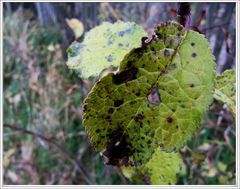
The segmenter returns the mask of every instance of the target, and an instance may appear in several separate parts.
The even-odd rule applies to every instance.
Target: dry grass
[[[81,121],[83,99],[92,86],[94,81],[81,80],[76,74],[68,70],[65,63],[62,31],[47,27],[41,27],[34,19],[30,19],[32,13],[20,10],[11,14],[4,16],[4,32],[3,36],[4,54],[3,58],[4,68],[4,96],[3,101],[4,123],[17,126],[20,130],[5,128],[3,136],[4,148],[3,164],[4,170],[4,184],[124,184],[135,184],[125,179],[116,167],[105,166],[100,155],[96,153],[90,145]],[[181,152],[186,166],[186,173],[179,177],[178,184],[235,184],[235,125],[234,120],[227,110],[218,102],[214,102],[205,116],[201,129]],[[110,14],[115,17],[124,16],[124,11],[114,12],[114,6],[102,4],[102,9],[111,9]],[[34,132],[32,134],[26,133],[26,130]],[[173,15],[175,10],[169,10]]]

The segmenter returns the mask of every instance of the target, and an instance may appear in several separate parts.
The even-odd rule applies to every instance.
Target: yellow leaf
[[[5,158],[4,157],[3,163],[3,167],[6,168],[10,165],[10,160]]]
[[[19,176],[14,172],[9,170],[7,173],[7,175],[12,181],[13,182],[17,182],[19,180]]]
[[[76,38],[77,38],[81,37],[84,31],[84,27],[82,23],[82,22],[75,18],[71,18],[73,19],[66,19],[66,21],[69,27],[73,30],[75,37]]]
[[[14,154],[16,149],[14,148],[9,149],[8,151],[4,152],[3,161],[3,167],[6,168],[9,166],[10,162],[10,157]]]
[[[55,48],[53,44],[51,44],[47,47],[48,51],[52,52],[56,49]]]
[[[236,71],[234,70],[227,70],[220,75],[216,77],[216,83],[213,96],[216,99],[223,102],[224,103],[228,106],[234,117],[235,117],[236,113],[236,75]]]

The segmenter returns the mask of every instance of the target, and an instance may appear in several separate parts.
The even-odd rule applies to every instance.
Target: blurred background
[[[115,22],[116,20],[133,21],[143,26],[150,35],[154,25],[169,20],[176,19],[177,3],[109,3],[105,2],[99,3],[16,3],[4,2],[3,7],[3,77],[4,81],[3,112],[4,116],[3,151],[4,184],[59,184],[63,185],[82,184],[139,184],[128,180],[121,173],[118,167],[106,166],[98,153],[90,146],[88,138],[82,124],[82,104],[83,100],[95,82],[91,80],[83,80],[75,73],[68,69],[66,65],[66,49],[74,39],[74,34],[67,24],[66,19],[76,18],[83,23],[85,32],[104,21]],[[214,100],[206,114],[199,130],[181,151],[186,168],[185,173],[178,176],[178,184],[235,184],[235,120],[224,105]],[[192,13],[191,22],[192,28],[206,35],[210,43],[216,59],[218,74],[229,68],[235,69],[236,10],[235,3],[191,3]]]

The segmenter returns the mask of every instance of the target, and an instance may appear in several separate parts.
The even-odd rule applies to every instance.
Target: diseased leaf
[[[78,70],[83,78],[87,78],[91,76],[98,76],[103,70],[108,68],[112,66],[116,68],[119,66],[120,62],[124,57],[132,48],[140,47],[141,43],[141,38],[147,35],[143,28],[132,22],[123,22],[119,21],[113,24],[105,22],[98,26],[90,30],[86,35],[82,43],[74,42],[71,45],[67,50],[68,54],[68,59],[67,64],[70,69]]]
[[[121,63],[119,72],[115,74],[109,74],[96,83],[86,99],[84,105],[84,109],[83,120],[85,128],[89,135],[92,143],[98,152],[102,152],[104,159],[107,164],[118,165],[139,165],[145,163],[149,160],[156,148],[160,148],[165,151],[172,151],[183,146],[199,126],[202,117],[212,100],[212,92],[214,84],[215,72],[215,67],[214,58],[210,50],[208,42],[203,35],[191,30],[187,31],[179,24],[173,22],[169,22],[161,25],[156,29],[156,35],[148,43],[144,42],[141,48],[134,49],[128,54],[124,58]]]
[[[223,102],[224,103],[226,103],[230,110],[233,114],[235,117],[236,109],[236,74],[235,70],[227,70],[220,75],[216,77],[216,82],[217,80],[214,90],[214,98]]]
[[[181,173],[184,166],[180,153],[176,152],[167,153],[165,152],[159,150],[161,149],[156,149],[152,157],[147,163],[137,167],[131,166],[126,166],[128,167],[123,166],[122,165],[121,170],[125,177],[129,179],[135,181],[140,183],[138,184],[146,184],[140,182],[143,181],[143,180],[149,184],[161,185],[174,184],[177,182],[177,174]]]

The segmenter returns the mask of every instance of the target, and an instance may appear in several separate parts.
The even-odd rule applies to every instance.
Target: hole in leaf
[[[149,103],[154,104],[159,104],[161,102],[160,95],[158,91],[158,89],[155,85],[152,89],[151,87],[151,90],[148,94],[147,98],[149,102]]]

